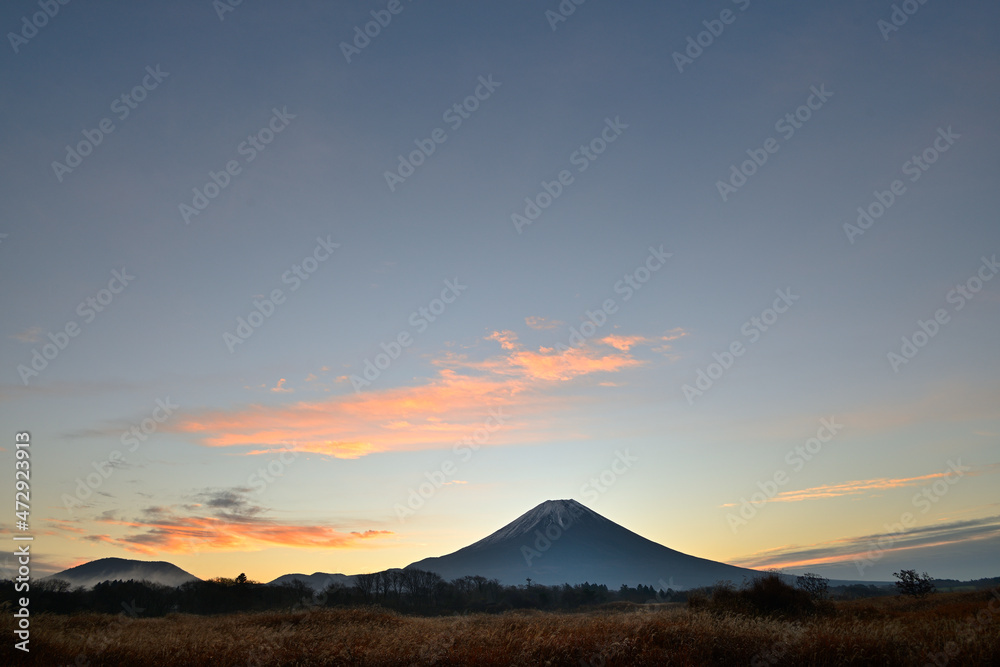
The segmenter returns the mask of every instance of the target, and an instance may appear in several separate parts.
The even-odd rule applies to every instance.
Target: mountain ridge
[[[348,575],[337,573],[314,572],[313,574],[309,575],[298,573],[293,573],[282,575],[268,582],[267,585],[278,585],[289,584],[296,581],[300,581],[314,591],[322,591],[331,583],[339,583],[348,587],[353,585],[354,581],[354,575]]]

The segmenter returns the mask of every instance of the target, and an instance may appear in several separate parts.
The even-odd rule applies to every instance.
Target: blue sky
[[[53,571],[104,555],[169,560],[200,576],[274,577],[289,571],[359,572],[399,566],[469,544],[548,498],[574,498],[634,531],[683,552],[739,564],[878,581],[902,566],[944,577],[995,577],[1000,526],[996,344],[1000,231],[996,223],[998,8],[991,3],[925,4],[892,31],[893,3],[583,3],[564,22],[550,19],[560,3],[399,3],[304,3],[291,9],[246,2],[225,12],[206,0],[158,8],[135,3],[68,4],[30,30],[38,2],[9,3],[0,12],[8,43],[3,65],[0,256],[3,285],[0,410],[9,435],[2,457],[14,467],[13,432],[32,432],[32,525],[45,566]],[[357,53],[341,46],[379,17],[384,23]],[[67,146],[89,153],[67,172]],[[870,227],[856,229],[859,207],[874,214]],[[620,473],[610,467],[621,455],[636,462]]]

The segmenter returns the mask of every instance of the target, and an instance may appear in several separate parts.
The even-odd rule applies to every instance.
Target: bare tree
[[[797,577],[796,587],[806,591],[815,600],[825,600],[828,595],[829,580],[826,578],[814,573],[805,573],[804,575]]]
[[[376,573],[370,573],[368,574],[360,574],[355,576],[354,587],[362,596],[366,601],[371,599],[374,589],[375,591]]]
[[[401,570],[392,570],[388,572],[389,582],[389,587],[392,594],[395,599],[400,599],[403,591],[403,580],[404,578]]]

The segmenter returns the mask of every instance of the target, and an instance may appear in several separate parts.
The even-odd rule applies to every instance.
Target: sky
[[[581,2],[299,2],[54,3],[20,0],[2,6],[0,236],[0,414],[4,479],[15,475],[17,432],[30,432],[30,518],[23,532],[11,510],[0,517],[3,532],[32,535],[36,577],[105,556],[169,561],[202,578],[239,574],[264,582],[289,572],[374,572],[451,552],[484,537],[546,499],[572,498],[637,533],[679,551],[736,565],[880,582],[902,567],[961,580],[1000,575],[1000,458],[998,148],[998,6],[993,2]]]

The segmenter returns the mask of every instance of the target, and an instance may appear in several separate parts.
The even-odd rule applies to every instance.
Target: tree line
[[[685,594],[672,591],[656,591],[651,586],[623,587],[615,591],[602,584],[590,584],[543,586],[529,581],[519,586],[502,584],[496,579],[470,575],[447,582],[436,573],[414,569],[395,569],[355,576],[350,587],[333,580],[322,591],[315,591],[300,580],[278,584],[264,584],[250,580],[242,573],[237,577],[188,582],[175,587],[145,581],[119,580],[101,582],[91,588],[75,587],[63,580],[47,580],[33,584],[30,592],[33,609],[54,613],[70,613],[86,611],[143,616],[160,616],[170,613],[214,614],[319,607],[377,605],[402,612],[426,614],[447,614],[469,612],[498,612],[516,609],[568,610],[616,601],[643,602],[684,601]],[[13,581],[0,581],[0,606],[16,600]]]
[[[714,595],[722,600],[735,588],[727,582],[719,582],[716,586],[680,591],[643,585],[613,589],[601,583],[540,585],[529,580],[520,585],[509,585],[481,576],[467,576],[447,581],[436,573],[415,569],[394,569],[354,576],[350,587],[334,580],[317,592],[300,580],[276,585],[254,582],[241,573],[238,577],[193,581],[174,587],[143,581],[104,581],[91,588],[73,587],[67,581],[47,580],[31,584],[32,610],[60,613],[89,611],[136,616],[160,616],[170,613],[214,614],[323,607],[376,605],[401,612],[432,615],[477,612],[501,612],[514,609],[577,610],[610,603],[637,604],[680,602],[698,604]],[[815,599],[845,599],[892,595],[892,588],[861,584],[829,587],[825,578],[809,574],[798,578],[796,587]],[[898,593],[922,596],[934,591],[931,577],[908,570],[896,573]],[[15,604],[19,596],[12,580],[0,581],[0,608]],[[769,596],[790,594],[774,581],[769,592],[753,594]],[[963,582],[978,588],[999,580]],[[742,591],[755,592],[754,582],[744,582]]]

